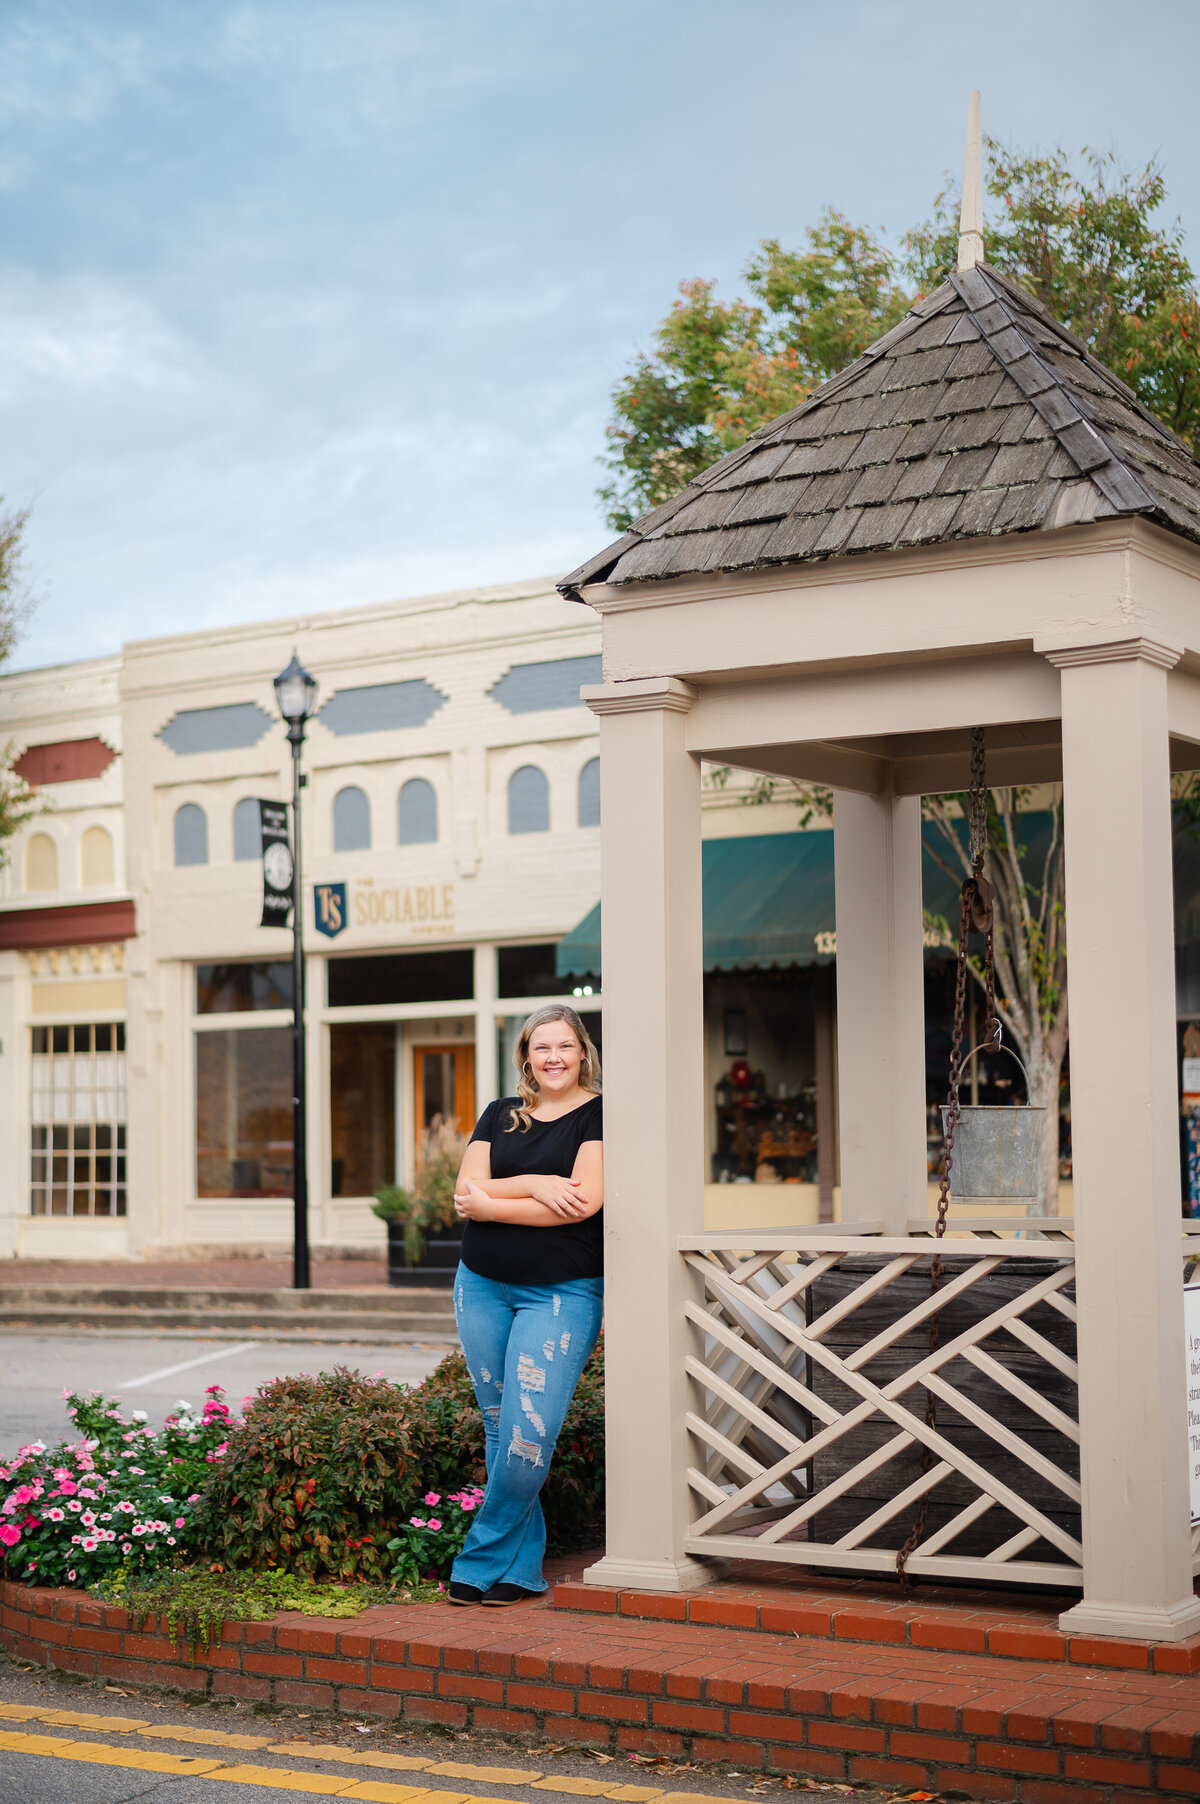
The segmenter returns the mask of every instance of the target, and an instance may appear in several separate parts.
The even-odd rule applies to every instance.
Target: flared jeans
[[[541,1569],[547,1534],[539,1498],[567,1409],[601,1328],[603,1278],[578,1279],[554,1285],[513,1285],[482,1277],[460,1263],[453,1291],[458,1331],[485,1426],[487,1473],[486,1492],[451,1576],[485,1591],[504,1581],[538,1593],[547,1588]]]

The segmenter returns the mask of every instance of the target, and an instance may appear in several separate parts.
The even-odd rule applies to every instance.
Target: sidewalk
[[[555,1594],[503,1612],[436,1605],[373,1608],[351,1625],[280,1614],[271,1624],[226,1624],[219,1644],[190,1662],[160,1623],[134,1627],[126,1615],[71,1592],[40,1592],[5,1586],[0,1643],[20,1658],[98,1679],[170,1687],[200,1695],[346,1712],[556,1742],[844,1782],[909,1788],[1030,1804],[1129,1804],[1135,1797],[1184,1801],[1200,1794],[1200,1639],[1171,1649],[1096,1638],[1067,1642],[1046,1626],[1052,1606],[1040,1598],[921,1590],[907,1600],[877,1581],[786,1586],[719,1584],[683,1598],[601,1592],[582,1610],[578,1561],[566,1564]],[[814,1612],[806,1629],[767,1625],[784,1609]],[[756,1626],[730,1626],[726,1619],[753,1607]]]
[[[0,1288],[30,1285],[72,1285],[121,1289],[202,1288],[277,1290],[292,1286],[292,1264],[289,1254],[269,1257],[173,1259],[106,1261],[0,1259]],[[320,1290],[387,1290],[386,1255],[382,1248],[377,1256],[346,1258],[314,1253],[311,1262],[312,1288]]]

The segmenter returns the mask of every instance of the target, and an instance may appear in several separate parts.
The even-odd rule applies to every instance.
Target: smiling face
[[[536,1027],[530,1037],[527,1056],[533,1075],[543,1097],[568,1097],[578,1088],[582,1051],[580,1043],[569,1024],[563,1020],[553,1020]]]

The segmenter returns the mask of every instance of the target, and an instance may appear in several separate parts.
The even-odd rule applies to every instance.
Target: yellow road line
[[[271,1749],[272,1738],[268,1736],[253,1736],[197,1727],[173,1725],[152,1725],[139,1728],[136,1732],[141,1736],[176,1740],[246,1751]],[[100,1718],[95,1723],[84,1726],[100,1727]]]
[[[398,1771],[416,1771],[439,1770],[427,1759],[372,1750],[347,1750],[318,1743],[292,1741],[272,1744],[269,1751],[278,1755],[328,1760],[357,1765],[380,1767]],[[438,1792],[439,1797],[456,1798],[461,1794]]]

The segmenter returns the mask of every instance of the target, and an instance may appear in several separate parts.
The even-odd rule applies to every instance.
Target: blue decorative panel
[[[510,835],[549,831],[549,790],[547,778],[540,768],[532,765],[519,768],[510,779],[508,787],[508,828]]]
[[[160,730],[158,736],[175,754],[188,755],[246,748],[255,745],[272,725],[280,725],[256,703],[248,702],[223,706],[180,711]]]
[[[370,806],[367,796],[360,788],[352,786],[342,789],[335,797],[333,807],[333,836],[335,853],[369,849],[371,844]]]
[[[233,812],[233,855],[235,861],[251,861],[259,859],[262,853],[260,808],[256,798],[245,798],[237,803]]]
[[[324,726],[338,737],[423,726],[447,699],[443,693],[423,679],[343,689],[335,692],[316,716]]]
[[[513,666],[487,692],[511,714],[523,714],[580,705],[579,690],[583,684],[602,682],[602,662],[599,654]]]
[[[208,860],[207,818],[203,809],[195,803],[185,803],[176,811],[173,824],[174,846],[174,862],[176,866],[206,865]]]
[[[600,822],[600,763],[597,757],[586,764],[580,774],[578,788],[578,824],[581,828],[598,826]]]
[[[438,837],[438,812],[436,791],[428,780],[416,778],[405,783],[400,792],[398,806],[398,844],[403,845],[434,843]]]

